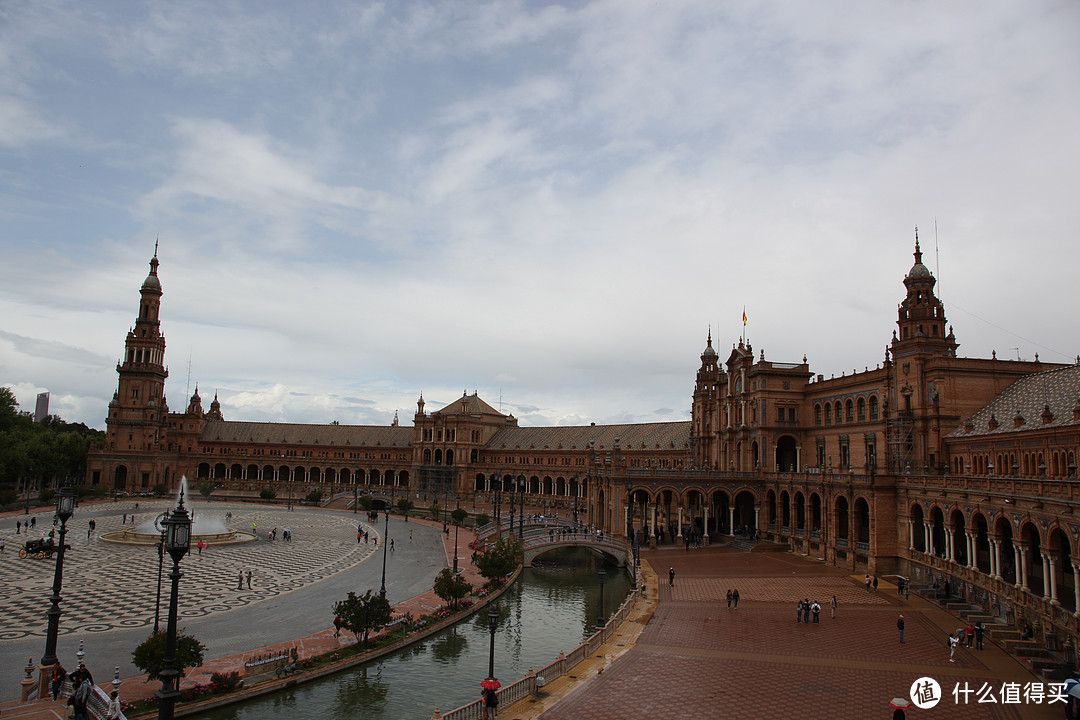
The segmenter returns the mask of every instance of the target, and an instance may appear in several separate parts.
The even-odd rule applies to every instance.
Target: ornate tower
[[[946,320],[943,305],[934,293],[935,279],[929,270],[922,262],[922,256],[916,227],[915,263],[903,281],[907,289],[906,297],[900,305],[898,313],[898,333],[894,334],[892,349],[894,357],[915,354],[945,355],[955,358],[957,344],[950,328],[946,334]]]
[[[707,345],[700,357],[701,365],[698,371],[693,395],[691,440],[693,459],[699,468],[718,469],[718,444],[720,395],[725,382],[723,369],[719,362],[719,357],[711,343],[711,328],[708,334]]]
[[[106,441],[103,456],[102,479],[116,490],[147,489],[160,482],[169,482],[161,474],[157,458],[162,447],[168,409],[164,389],[168,371],[164,363],[165,339],[160,330],[159,313],[162,289],[157,273],[158,263],[156,243],[155,251],[150,263],[150,271],[140,290],[141,296],[138,317],[126,337],[124,358],[117,363],[118,388],[108,410]]]

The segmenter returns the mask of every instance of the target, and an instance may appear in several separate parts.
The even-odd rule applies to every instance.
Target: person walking
[[[872,583],[873,591],[877,592],[878,586],[878,579],[876,575],[875,576],[874,574]]]
[[[904,634],[905,624],[903,615],[901,614],[898,619],[896,624],[899,631],[900,643],[904,645]]]
[[[834,619],[836,618],[836,613],[838,606],[838,602],[836,597],[837,596],[833,595],[830,603],[831,613],[831,618]]]
[[[335,629],[334,633],[334,637],[340,637],[340,631],[342,624],[342,622],[339,616],[335,616],[333,622],[334,627]]]
[[[871,592],[871,578],[869,574],[866,574],[865,579],[865,585],[867,593]]]
[[[204,547],[204,541],[200,539],[197,545],[198,553],[198,555],[201,555]]]
[[[949,657],[949,662],[955,662],[955,657],[954,657],[956,648],[959,643],[959,638],[956,634],[950,633],[948,640],[948,645],[950,650]]]
[[[243,584],[244,574],[241,570],[238,574],[238,584],[236,589],[239,591],[243,589]]]
[[[733,596],[732,590],[729,588],[726,595],[727,601],[727,606],[730,610],[732,606]]]
[[[802,619],[803,609],[803,601],[799,600],[797,604],[797,609],[796,622],[797,624],[801,623]]]
[[[0,536],[0,552],[4,552],[5,550],[5,543],[4,539]]]
[[[734,609],[737,609],[739,604],[740,596],[738,589],[736,588],[733,593],[733,597]]]
[[[672,566],[669,569],[669,587],[674,587],[675,574],[676,574]]]
[[[972,648],[974,644],[975,635],[975,631],[974,624],[969,622],[965,629],[966,648]]]
[[[813,623],[818,624],[819,622],[819,616],[821,611],[821,607],[819,603],[815,600],[812,605],[811,609],[813,614]]]
[[[248,570],[246,574],[247,589],[252,589],[252,571]]]
[[[983,649],[983,642],[984,628],[981,621],[977,621],[974,626],[975,634],[975,648],[981,650]]]

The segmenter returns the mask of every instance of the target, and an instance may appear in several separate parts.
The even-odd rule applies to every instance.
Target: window
[[[870,413],[870,420],[878,420],[878,401],[876,396],[871,396],[869,401]]]
[[[788,418],[789,422],[794,423],[796,422],[796,409],[792,407],[793,408],[788,408]]]
[[[866,420],[866,405],[864,397],[859,397],[857,403],[857,407],[858,419],[860,422]]]
[[[831,421],[832,415],[832,409],[830,404],[826,404],[824,408],[825,412],[825,425],[831,424],[832,420]]]
[[[845,408],[846,409],[845,420],[847,422],[854,422],[854,416],[853,403],[850,399],[846,401]]]
[[[814,410],[815,425],[821,426],[822,422],[822,410],[820,404],[816,404]]]
[[[836,423],[839,424],[842,422],[842,407],[841,402],[837,401],[834,408],[836,420]]]

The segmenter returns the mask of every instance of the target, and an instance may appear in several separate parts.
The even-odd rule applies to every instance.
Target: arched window
[[[838,400],[835,404],[834,408],[836,420],[836,423],[839,424],[842,422],[842,405]]]
[[[861,422],[866,420],[866,403],[865,398],[860,396],[857,401],[857,416],[859,421]]]
[[[831,406],[829,403],[824,406],[825,414],[825,425],[831,424],[831,419],[832,415]]]
[[[814,410],[815,424],[819,426],[822,424],[822,409],[820,404],[815,404]]]
[[[870,420],[878,420],[878,400],[876,396],[871,396],[869,401],[870,415]]]
[[[854,422],[854,414],[853,403],[850,399],[846,401],[845,408],[845,422]]]

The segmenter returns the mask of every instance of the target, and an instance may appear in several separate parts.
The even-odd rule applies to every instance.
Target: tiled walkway
[[[877,592],[867,593],[861,579],[815,562],[786,554],[733,552],[721,546],[691,553],[657,549],[642,556],[660,572],[659,606],[635,643],[601,673],[583,667],[576,674],[584,679],[560,700],[512,706],[502,717],[550,720],[703,720],[714,718],[822,717],[857,720],[892,717],[891,698],[908,696],[913,681],[926,675],[939,681],[944,697],[935,709],[908,711],[908,717],[1019,719],[1034,720],[1064,717],[1061,703],[993,704],[956,704],[951,691],[958,682],[976,690],[986,682],[999,693],[1005,680],[1022,684],[1042,681],[992,643],[984,651],[958,649],[955,662],[949,662],[945,640],[958,621],[943,610],[921,599],[903,600],[892,585],[883,582]],[[819,623],[795,624],[796,601],[808,597],[824,606]],[[738,587],[741,599],[738,609],[727,609],[726,590]],[[906,622],[906,643],[900,644],[895,621],[902,612]],[[836,594],[840,606],[836,620],[829,618],[828,600]],[[676,569],[675,588],[667,587],[667,568]]]

